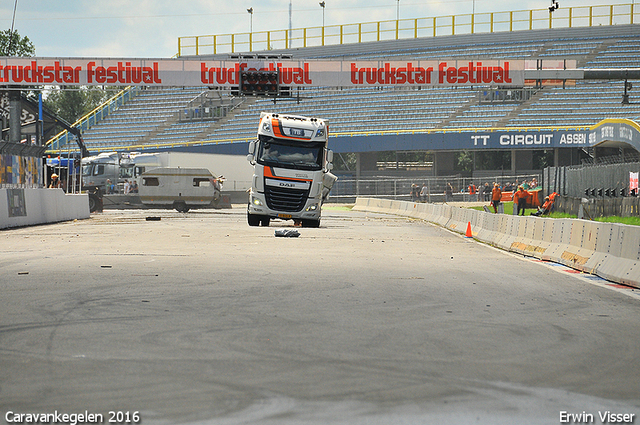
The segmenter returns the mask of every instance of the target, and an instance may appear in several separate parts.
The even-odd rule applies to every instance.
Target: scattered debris
[[[112,265],[101,265],[101,268],[112,268]]]
[[[146,221],[161,221],[161,216],[147,216],[146,219]]]
[[[29,273],[28,271],[24,271],[22,272],[18,272],[18,275],[28,275]]]
[[[275,236],[278,237],[296,237],[300,236],[300,232],[294,229],[278,229],[276,230],[275,231]]]

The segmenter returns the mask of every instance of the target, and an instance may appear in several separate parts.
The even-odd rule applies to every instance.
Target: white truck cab
[[[250,143],[247,159],[254,167],[254,171],[248,206],[248,225],[253,226],[268,226],[272,218],[291,219],[302,224],[303,227],[319,227],[322,202],[328,198],[329,192],[337,177],[330,173],[332,168],[333,152],[327,149],[328,135],[328,122],[322,119],[291,115],[261,112],[257,141]]]

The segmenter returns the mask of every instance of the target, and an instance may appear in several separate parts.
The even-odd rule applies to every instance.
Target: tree
[[[35,47],[28,37],[21,37],[17,31],[5,30],[0,31],[0,56],[7,56],[30,57],[35,55]]]
[[[48,109],[68,122],[72,124],[85,115],[97,107],[121,89],[114,87],[105,89],[95,86],[88,87],[84,86],[80,87],[65,86],[52,89],[48,94],[45,100],[45,104]]]
[[[464,150],[456,153],[456,163],[457,167],[455,167],[456,170],[461,171],[470,175],[473,171],[473,152],[468,150]]]

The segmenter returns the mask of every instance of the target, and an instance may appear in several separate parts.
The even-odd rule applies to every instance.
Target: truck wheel
[[[249,226],[259,226],[261,222],[261,218],[260,216],[248,213],[247,216]]]
[[[261,226],[266,227],[268,227],[270,223],[270,217],[266,216],[263,216],[261,219]]]
[[[185,202],[175,202],[173,206],[174,206],[174,210],[175,209],[179,212],[185,213],[189,211],[189,207],[187,206]]]
[[[302,225],[303,227],[314,228],[319,228],[320,226],[320,219],[316,220],[304,220],[302,221]]]
[[[91,213],[96,212],[98,204],[98,200],[97,196],[93,194],[89,194],[88,199],[89,197],[89,205],[90,211]]]

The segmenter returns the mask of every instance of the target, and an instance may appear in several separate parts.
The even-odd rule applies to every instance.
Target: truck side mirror
[[[327,150],[327,163],[326,168],[329,172],[330,171],[333,169],[333,157],[334,155],[332,150]]]
[[[255,153],[257,141],[253,141],[249,143],[249,152],[247,156],[247,160],[253,165],[255,160]]]

